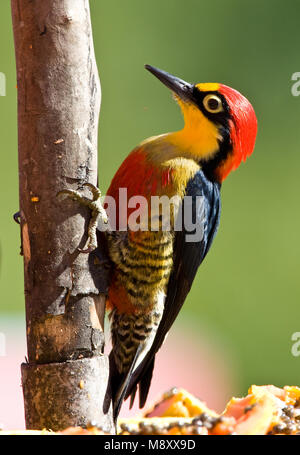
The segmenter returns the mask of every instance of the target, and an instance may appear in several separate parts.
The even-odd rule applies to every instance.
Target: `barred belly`
[[[124,373],[128,372],[139,348],[139,353],[138,358],[135,364],[135,369],[141,363],[151,346],[155,337],[163,312],[164,295],[161,293],[153,310],[145,314],[135,314],[119,313],[115,308],[110,314],[112,342],[115,362],[118,369],[119,373]]]
[[[151,347],[163,314],[166,289],[173,263],[173,234],[169,232],[146,232],[140,231],[138,232],[114,232],[110,241],[110,254],[115,266],[113,281],[109,296],[112,310],[110,315],[112,342],[115,362],[120,373],[124,373],[128,371],[139,348],[139,353],[135,368],[139,365]]]
[[[150,311],[155,306],[158,293],[165,293],[167,285],[173,264],[173,232],[159,231],[157,232],[147,231],[130,232],[115,232],[110,234],[109,245],[109,250],[111,258],[114,263],[114,278],[115,284],[118,288],[122,287],[125,292],[131,307],[135,313]],[[131,311],[128,307],[126,311]]]

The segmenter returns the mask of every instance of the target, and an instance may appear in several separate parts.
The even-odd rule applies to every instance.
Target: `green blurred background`
[[[132,148],[146,137],[178,129],[182,126],[182,118],[167,89],[142,68],[146,62],[192,82],[221,82],[237,89],[249,98],[257,113],[259,129],[255,152],[252,157],[225,181],[222,190],[222,207],[221,226],[212,248],[199,273],[178,321],[184,327],[192,327],[196,334],[202,330],[234,358],[238,381],[236,395],[245,393],[250,384],[272,383],[276,385],[300,384],[299,370],[300,358],[291,355],[292,334],[300,330],[299,280],[300,244],[299,176],[300,166],[300,98],[291,95],[291,75],[300,70],[299,53],[299,26],[300,4],[292,0],[263,2],[256,0],[192,0],[180,1],[144,0],[116,1],[92,0],[91,7],[96,55],[101,79],[102,97],[99,144],[100,186],[104,193],[117,168]],[[12,220],[12,215],[18,208],[18,190],[15,64],[9,0],[0,4],[0,69],[7,77],[7,96],[0,99],[1,160],[0,197],[1,211],[0,238],[1,258],[0,281],[1,294],[0,317],[23,314],[23,264],[19,253],[20,239],[19,228]]]

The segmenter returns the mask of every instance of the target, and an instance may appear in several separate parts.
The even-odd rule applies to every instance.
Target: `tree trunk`
[[[25,286],[28,362],[22,365],[22,380],[25,404],[26,428],[49,428],[56,430],[72,425],[87,426],[92,420],[107,430],[113,430],[111,411],[103,416],[103,403],[107,387],[108,373],[108,358],[103,355],[104,337],[103,331],[105,294],[107,286],[106,272],[93,255],[81,254],[77,249],[85,247],[87,227],[90,215],[88,209],[70,200],[59,200],[56,196],[58,191],[66,188],[81,189],[86,181],[97,185],[97,136],[101,91],[94,53],[88,0],[55,0],[40,1],[11,0],[17,69],[20,212]]]

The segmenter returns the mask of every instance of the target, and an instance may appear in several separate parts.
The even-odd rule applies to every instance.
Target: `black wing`
[[[193,282],[198,268],[208,252],[218,228],[220,215],[220,185],[207,179],[200,169],[188,183],[186,194],[190,198],[185,198],[182,207],[182,220],[188,211],[193,214],[193,222],[196,227],[194,233],[184,228],[180,231],[176,232],[174,243],[174,266],[169,280],[163,315],[155,338],[153,344],[146,357],[133,374],[126,392],[125,399],[131,395],[131,404],[133,403],[138,383],[139,385],[139,394],[140,408],[144,407],[147,397],[153,372],[155,355],[161,346],[168,332],[176,318],[184,302]],[[197,232],[202,233],[201,238],[193,242],[188,236]]]

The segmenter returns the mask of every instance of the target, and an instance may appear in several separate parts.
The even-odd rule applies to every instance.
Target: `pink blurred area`
[[[206,402],[208,406],[218,411],[222,411],[227,402],[237,388],[237,379],[234,375],[236,369],[229,349],[225,349],[221,342],[213,341],[214,336],[207,331],[205,335],[199,335],[198,330],[189,330],[177,323],[171,332],[156,358],[156,364],[149,396],[148,403],[159,398],[161,394],[174,386],[184,388]],[[6,430],[25,428],[22,390],[21,386],[20,365],[25,360],[26,350],[25,321],[23,317],[2,317],[0,321],[0,331],[2,342],[0,353],[0,425]],[[129,399],[123,406],[121,413],[123,417],[141,413],[136,402],[129,412]]]
[[[17,429],[25,429],[23,401],[20,366],[25,359],[26,351],[26,340],[25,317],[5,317],[1,314],[0,319],[0,330],[2,343],[0,352],[0,425],[4,430]]]

